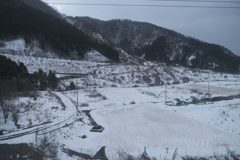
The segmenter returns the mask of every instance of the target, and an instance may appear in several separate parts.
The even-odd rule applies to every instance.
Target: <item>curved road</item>
[[[45,134],[51,132],[60,128],[61,128],[67,124],[70,124],[74,122],[75,120],[76,114],[77,116],[77,111],[75,105],[65,96],[61,93],[59,92],[55,92],[55,95],[59,97],[68,109],[68,111],[70,111],[72,112],[71,116],[68,117],[63,119],[59,122],[55,123],[50,123],[41,125],[26,129],[23,129],[19,131],[13,132],[3,135],[0,136],[0,141],[2,140],[6,140],[15,138],[30,134],[37,133],[41,135],[41,134]]]

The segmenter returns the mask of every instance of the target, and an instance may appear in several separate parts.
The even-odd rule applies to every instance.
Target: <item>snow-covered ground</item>
[[[172,84],[182,83],[186,82],[191,81],[198,83],[199,82],[209,82],[217,81],[221,84],[222,81],[226,81],[239,82],[240,76],[224,73],[218,73],[212,72],[208,70],[189,69],[182,67],[172,67],[150,63],[147,65],[134,65],[114,64],[98,62],[81,61],[60,59],[54,58],[48,58],[28,56],[21,55],[1,54],[9,58],[14,61],[18,62],[24,62],[30,73],[36,72],[40,68],[45,72],[49,73],[49,70],[56,71],[56,73],[79,73],[88,75],[86,81],[78,80],[78,87],[83,86],[84,88],[87,84],[88,86],[103,87],[125,87],[127,88],[145,86],[157,86],[165,84],[163,83]],[[70,80],[65,81],[61,81],[63,85],[69,85]],[[56,74],[60,77],[65,75]],[[73,79],[74,82],[77,83],[76,79]]]
[[[105,130],[101,133],[94,133],[89,131],[92,127],[86,115],[82,112],[75,120],[75,122],[53,132],[58,142],[65,145],[65,148],[69,148],[83,153],[93,154],[102,146],[106,146],[106,152],[109,158],[112,159],[117,156],[117,152],[124,151],[129,154],[138,156],[146,145],[148,154],[153,157],[158,157],[160,156],[170,158],[177,147],[179,157],[184,155],[201,156],[210,156],[216,153],[225,155],[226,145],[237,153],[240,153],[239,147],[240,141],[240,103],[239,99],[211,103],[207,103],[177,107],[164,105],[165,99],[164,86],[158,87],[119,88],[105,88],[87,89],[79,90],[78,95],[79,106],[77,110],[91,110],[91,115],[98,124],[104,126]],[[185,99],[191,96],[195,96],[199,98],[204,95],[205,91],[201,94],[191,91],[195,89],[200,91],[207,82],[200,84],[189,83],[182,85],[171,85],[167,86],[167,101],[176,98]],[[225,96],[239,93],[238,84],[233,82],[221,82],[221,87],[217,87],[218,83],[216,82],[209,86],[212,88],[211,92],[212,96]],[[77,98],[77,91],[68,91],[60,93],[55,93],[56,95],[65,97],[68,105],[76,104]],[[34,134],[10,140],[0,141],[2,143],[34,142]],[[52,101],[42,99],[47,107],[54,106]],[[51,112],[52,117],[60,116],[60,112]],[[73,112],[67,107],[66,111],[69,115]],[[59,153],[61,157],[68,157],[63,153]],[[230,90],[233,92],[224,92],[224,90]],[[83,103],[89,106],[81,107]],[[85,139],[81,138],[85,135]],[[168,154],[166,149],[168,147]]]
[[[208,92],[210,92],[211,97],[235,95],[240,93],[239,75],[226,74],[216,73],[204,70],[194,70],[181,67],[169,67],[152,63],[145,65],[126,65],[84,61],[79,61],[18,55],[3,54],[16,62],[24,62],[30,72],[36,72],[40,67],[45,71],[54,70],[58,73],[83,73],[88,74],[87,79],[78,79],[80,78],[62,80],[61,85],[68,85],[72,81],[76,84],[79,89],[77,90],[57,92],[42,92],[36,101],[28,98],[20,98],[16,103],[32,104],[33,107],[26,112],[25,107],[21,108],[19,124],[23,127],[34,126],[28,130],[36,129],[38,124],[45,122],[51,122],[41,127],[49,127],[46,131],[53,131],[54,136],[59,144],[76,151],[86,153],[93,155],[100,147],[105,146],[108,158],[113,159],[117,156],[117,152],[124,152],[137,156],[142,153],[145,146],[149,155],[158,159],[166,158],[171,159],[174,151],[178,147],[178,157],[186,155],[198,156],[210,156],[214,154],[226,154],[226,146],[240,155],[240,100],[236,99],[225,101],[209,102],[184,106],[168,106],[164,104],[165,100],[169,101],[178,98],[183,100],[195,95],[199,99],[208,97]],[[6,125],[0,116],[0,128],[5,130],[0,137],[16,134],[24,131],[15,127],[10,118]],[[35,132],[31,132],[31,134],[7,140],[1,140],[0,143],[13,143],[34,142],[35,138]],[[85,110],[91,110],[90,114],[97,124],[101,125],[105,128],[102,133],[96,133],[90,132],[92,125],[87,115],[83,111]],[[78,159],[75,157],[69,157],[66,153],[59,152],[60,159]],[[65,110],[61,110],[64,105],[66,106]],[[187,79],[189,83],[182,83]],[[154,87],[148,86],[159,85]],[[168,83],[165,87],[164,83]],[[75,113],[79,111],[78,115]]]
[[[131,107],[116,109],[95,111],[93,114],[97,121],[102,121],[102,125],[106,127],[105,131],[100,135],[94,138],[90,137],[89,138],[92,142],[106,146],[109,152],[113,153],[120,149],[124,150],[135,155],[142,150],[144,146],[147,146],[150,153],[155,152],[156,154],[151,156],[157,156],[164,153],[166,147],[174,151],[175,147],[180,150],[184,150],[188,149],[190,151],[198,150],[202,153],[206,154],[210,157],[213,153],[215,148],[230,144],[230,147],[237,147],[240,142],[239,135],[235,135],[194,119],[195,118],[190,118],[176,112],[171,111],[157,105],[149,104],[144,105],[135,105]],[[209,153],[205,153],[207,149]]]
[[[199,152],[201,156],[210,156],[214,153],[218,153],[225,154],[226,145],[238,153],[240,153],[239,147],[240,141],[240,103],[239,99],[211,103],[207,103],[177,107],[164,105],[165,97],[164,86],[161,87],[125,88],[113,88],[79,91],[79,103],[88,103],[88,107],[79,107],[79,110],[92,110],[91,113],[97,123],[105,127],[105,130],[101,133],[92,133],[87,130],[81,130],[74,124],[71,133],[74,135],[87,135],[86,139],[78,138],[77,147],[75,143],[76,139],[69,139],[66,143],[69,148],[80,150],[82,148],[89,150],[95,150],[101,146],[107,146],[106,151],[110,157],[115,153],[122,150],[133,155],[139,155],[143,150],[145,145],[152,157],[159,157],[160,154],[170,158],[177,147],[179,156],[183,156],[187,153],[188,155],[197,156]],[[191,91],[194,89],[207,93],[203,86],[209,83],[204,83],[196,84],[190,83],[182,85],[172,85],[167,87],[167,100],[175,98],[185,99],[194,96],[200,98],[205,94],[201,94]],[[239,93],[239,84],[231,82],[221,82],[218,88],[218,82],[210,84],[212,96],[225,96]],[[70,97],[75,97],[71,100],[76,100],[76,92],[65,92]],[[166,156],[166,148],[169,148],[169,154]],[[92,96],[97,94],[102,96]],[[225,90],[230,92],[224,92]]]

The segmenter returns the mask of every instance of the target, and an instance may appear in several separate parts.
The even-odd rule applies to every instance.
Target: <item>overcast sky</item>
[[[204,2],[193,2],[194,0],[178,0],[165,2],[167,0],[123,0],[119,1],[109,0],[42,0],[47,3],[60,3],[58,4],[48,4],[56,9],[61,13],[71,16],[87,16],[101,20],[122,19],[129,19],[135,21],[147,22],[176,31],[187,36],[193,37],[207,42],[221,45],[227,48],[240,57],[240,0],[195,0],[196,1],[206,1]],[[178,6],[203,6],[226,7],[239,7],[237,8],[210,8],[202,7],[204,8],[192,7],[176,7]],[[115,6],[110,4],[124,4],[123,6],[119,5]],[[219,1],[230,2],[228,3],[220,3]],[[132,6],[125,6],[125,4],[134,5]],[[75,3],[75,5],[71,5],[68,3]],[[87,5],[89,4],[99,4],[97,5]],[[98,5],[100,4],[107,4],[109,5]],[[141,5],[147,5],[145,6],[139,6]],[[212,2],[205,2],[210,1]],[[59,4],[64,3],[66,4]]]

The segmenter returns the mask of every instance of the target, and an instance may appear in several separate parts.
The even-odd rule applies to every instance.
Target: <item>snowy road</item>
[[[66,112],[70,112],[69,116],[57,121],[50,123],[36,126],[31,128],[23,129],[18,131],[3,135],[0,136],[0,141],[12,139],[27,135],[34,134],[35,134],[37,131],[39,135],[48,133],[63,127],[64,125],[73,123],[77,114],[76,108],[72,102],[61,93],[59,92],[55,92],[55,95],[57,95],[67,107],[66,110]]]

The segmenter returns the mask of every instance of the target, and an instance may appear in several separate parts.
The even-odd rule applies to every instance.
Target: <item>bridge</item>
[[[85,78],[90,74],[76,73],[54,73],[57,75],[62,75],[64,76],[60,77],[61,79],[76,78]]]

